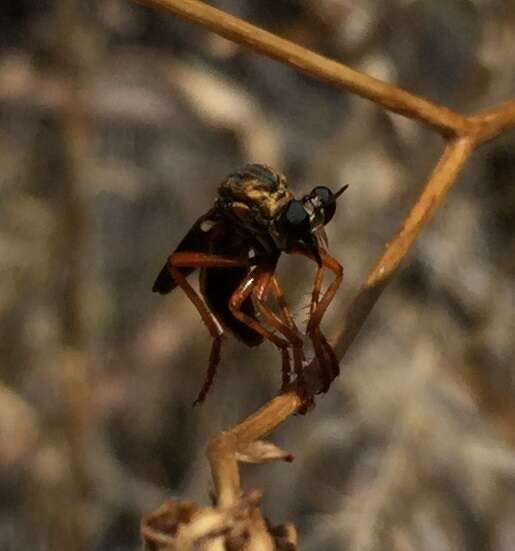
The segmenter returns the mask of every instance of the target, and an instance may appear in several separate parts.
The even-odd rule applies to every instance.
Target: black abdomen
[[[248,268],[208,268],[203,270],[201,285],[202,290],[205,300],[209,307],[226,328],[232,332],[236,337],[250,347],[256,346],[262,343],[263,337],[258,333],[234,317],[229,308],[229,302],[234,292],[240,284],[248,272]],[[256,319],[256,313],[254,307],[250,298],[247,298],[243,303],[241,308],[242,312]]]

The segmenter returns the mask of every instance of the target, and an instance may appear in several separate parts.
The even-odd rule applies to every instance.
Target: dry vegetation
[[[173,494],[143,525],[150,548],[186,548],[198,542],[207,549],[271,547],[270,533],[280,547],[294,546],[298,532],[304,549],[397,550],[511,549],[513,537],[515,453],[514,350],[515,192],[514,103],[498,106],[515,95],[515,11],[511,2],[408,2],[282,1],[266,8],[247,1],[216,2],[218,6],[287,38],[289,43],[191,0],[146,0],[146,4],[166,8],[310,74],[381,104],[385,109],[169,16],[115,0],[84,3],[62,1],[36,8],[8,1],[0,62],[1,246],[4,272],[0,284],[3,384],[0,390],[0,463],[3,491],[0,547],[45,549],[138,549],[138,518]],[[387,282],[391,282],[343,364],[343,375],[309,415],[292,418],[273,438],[296,456],[294,463],[245,468],[242,498],[237,462],[284,458],[282,450],[258,440],[294,413],[299,404],[294,390],[271,401],[238,426],[237,422],[272,397],[280,376],[274,352],[266,349],[250,354],[234,342],[228,344],[216,386],[202,409],[190,409],[205,367],[208,343],[193,310],[180,294],[164,302],[148,291],[155,271],[190,222],[211,203],[218,180],[247,160],[267,162],[283,170],[298,191],[318,183],[352,185],[330,235],[333,254],[345,263],[346,277],[339,301],[327,318],[342,358]],[[281,274],[300,316],[312,276],[312,266],[287,258]],[[231,424],[236,428],[212,440],[210,456],[217,507],[202,507],[210,481],[203,450],[209,438]],[[459,183],[392,280],[394,271],[453,183],[471,154]],[[442,140],[424,126],[441,133],[448,145],[422,192],[421,185],[442,152]],[[345,62],[359,73],[305,50],[296,43]],[[271,530],[260,514],[292,522]]]

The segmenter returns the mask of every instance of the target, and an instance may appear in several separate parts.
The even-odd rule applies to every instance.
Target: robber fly
[[[206,378],[195,403],[202,402],[210,389],[220,360],[222,337],[225,328],[249,347],[257,346],[267,339],[280,350],[282,358],[282,380],[283,388],[290,382],[291,367],[288,349],[292,349],[294,366],[299,392],[304,392],[303,365],[303,337],[299,331],[287,306],[284,294],[274,273],[281,253],[300,254],[313,260],[318,266],[313,287],[306,333],[312,342],[316,358],[320,367],[324,391],[338,374],[338,363],[332,349],[320,329],[320,323],[341,282],[343,275],[343,267],[326,252],[327,240],[324,227],[334,216],[337,199],[348,186],[343,187],[336,193],[320,185],[299,200],[293,196],[283,175],[264,165],[251,164],[228,176],[219,187],[215,204],[209,211],[198,219],[170,256],[153,285],[153,292],[167,294],[179,285],[195,306],[213,338]],[[200,269],[200,294],[193,289],[186,277],[196,270]],[[334,279],[322,294],[321,290],[324,268],[334,273]],[[270,292],[277,303],[277,312],[273,311],[266,301]]]

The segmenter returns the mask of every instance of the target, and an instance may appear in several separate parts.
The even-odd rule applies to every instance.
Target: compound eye
[[[310,221],[309,216],[301,201],[296,200],[292,200],[286,207],[280,216],[278,223],[280,231],[294,233],[305,233],[306,231],[310,231]]]
[[[311,195],[312,199],[318,198],[320,206],[323,210],[324,214],[324,226],[333,218],[336,208],[336,202],[332,191],[328,188],[324,186],[318,186],[312,190]]]
[[[333,202],[333,195],[332,191],[328,188],[324,186],[318,186],[313,189],[311,193],[313,197],[318,197],[320,200],[323,206],[325,206],[331,202]]]

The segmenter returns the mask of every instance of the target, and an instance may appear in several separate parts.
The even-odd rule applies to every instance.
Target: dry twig
[[[337,356],[340,361],[359,332],[372,308],[424,226],[428,223],[455,182],[467,160],[477,147],[515,126],[515,100],[469,117],[464,116],[389,84],[370,77],[196,0],[137,0],[148,6],[160,8],[207,28],[222,36],[341,88],[371,100],[389,110],[419,121],[440,133],[448,142],[441,157],[421,193],[393,238],[358,291],[333,340]],[[302,403],[293,385],[289,390],[276,397],[236,426],[215,436],[209,444],[208,454],[215,486],[216,505],[226,510],[242,502],[238,463],[244,449],[249,450],[249,444],[264,437],[297,411]],[[249,515],[251,540],[258,541],[266,527],[258,518]],[[319,390],[315,365],[307,369],[313,391]]]

